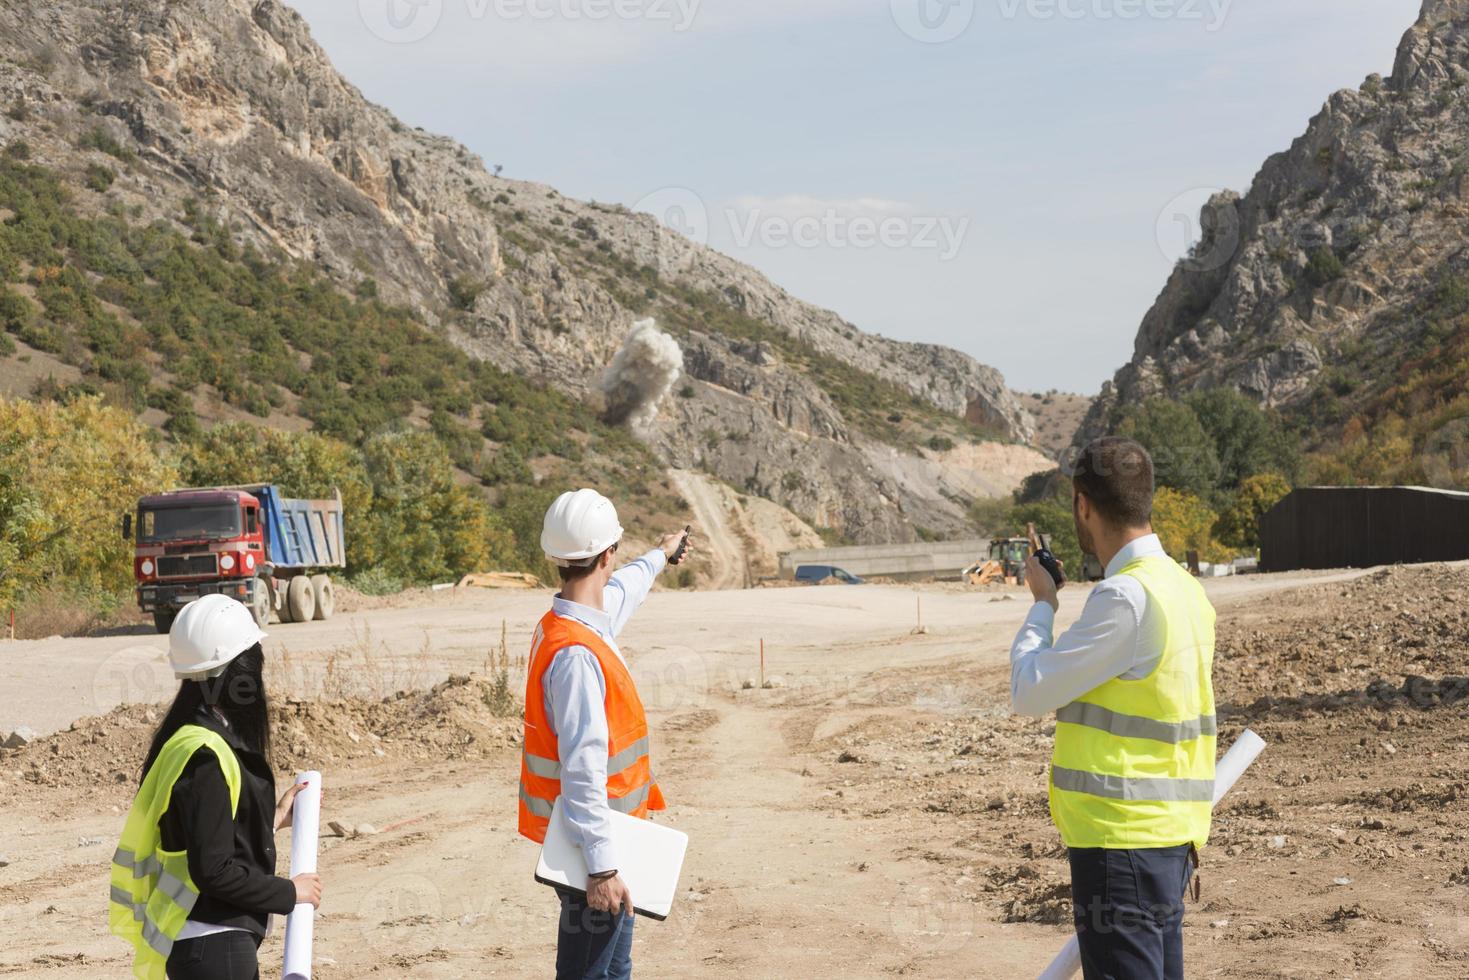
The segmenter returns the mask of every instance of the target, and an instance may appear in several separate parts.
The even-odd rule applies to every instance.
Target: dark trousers
[[[1079,942],[1085,980],[1184,980],[1182,931],[1185,893],[1193,871],[1192,845],[1153,849],[1115,850],[1091,848],[1070,850],[1074,919]]]
[[[589,908],[583,895],[558,892],[561,901],[556,966],[556,980],[629,980],[632,973],[631,953],[634,916],[621,913],[616,915]]]
[[[250,933],[241,931],[229,931],[175,943],[166,962],[166,974],[169,980],[258,980],[259,976],[257,950],[261,939]]]

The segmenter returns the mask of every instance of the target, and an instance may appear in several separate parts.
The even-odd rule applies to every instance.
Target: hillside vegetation
[[[89,190],[70,190],[53,170],[29,163],[26,144],[13,142],[0,157],[0,355],[14,364],[24,357],[16,341],[78,369],[81,381],[69,384],[43,377],[31,394],[41,406],[6,405],[0,430],[9,458],[29,463],[8,469],[0,519],[0,600],[23,603],[43,581],[103,594],[126,588],[132,566],[115,528],[138,495],[174,486],[276,480],[291,494],[345,493],[352,575],[373,572],[379,585],[420,583],[491,567],[546,571],[538,547],[539,516],[554,488],[586,476],[630,501],[633,518],[682,509],[677,496],[647,482],[661,470],[637,440],[598,421],[593,407],[468,356],[405,310],[379,301],[368,283],[349,297],[311,267],[241,247],[198,207],[189,207],[173,222],[137,223],[119,209],[89,215],[77,197],[106,190],[105,175]],[[85,507],[60,489],[103,480]],[[206,427],[200,415],[221,417],[226,406],[248,420]],[[158,420],[156,437],[132,420],[141,414]]]

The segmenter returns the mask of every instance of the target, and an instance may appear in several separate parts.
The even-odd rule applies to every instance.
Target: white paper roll
[[[317,865],[322,776],[318,771],[299,774],[296,783],[310,783],[293,800],[291,876],[316,873]],[[308,902],[297,905],[288,918],[286,929],[283,980],[310,980],[312,972],[314,909]]]
[[[1247,729],[1217,763],[1213,802],[1216,807],[1243,774],[1266,748],[1266,743],[1253,731]],[[1062,950],[1040,976],[1039,980],[1068,980],[1082,970],[1078,939],[1073,935]]]

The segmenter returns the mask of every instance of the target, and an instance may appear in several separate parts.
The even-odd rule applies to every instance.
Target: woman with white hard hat
[[[319,876],[277,877],[274,832],[290,825],[295,785],[276,801],[274,776],[270,762],[269,709],[263,678],[263,634],[246,606],[226,596],[208,595],[187,605],[178,615],[169,634],[169,660],[181,684],[173,704],[154,735],[142,769],[141,785],[113,860],[109,919],[112,931],[135,946],[133,976],[149,980],[257,980],[257,950],[267,931],[269,914],[289,914],[299,902],[319,906],[322,888]]]

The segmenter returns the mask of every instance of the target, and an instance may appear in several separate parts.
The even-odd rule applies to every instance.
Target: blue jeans
[[[1081,953],[1085,980],[1184,980],[1182,928],[1184,899],[1193,870],[1192,847],[1188,844],[1169,848],[1122,850],[1072,848],[1069,853],[1072,879],[1073,912]]]
[[[620,913],[616,915],[589,908],[583,895],[560,892],[561,907],[556,965],[556,980],[630,980],[632,973],[631,952],[635,916]]]

